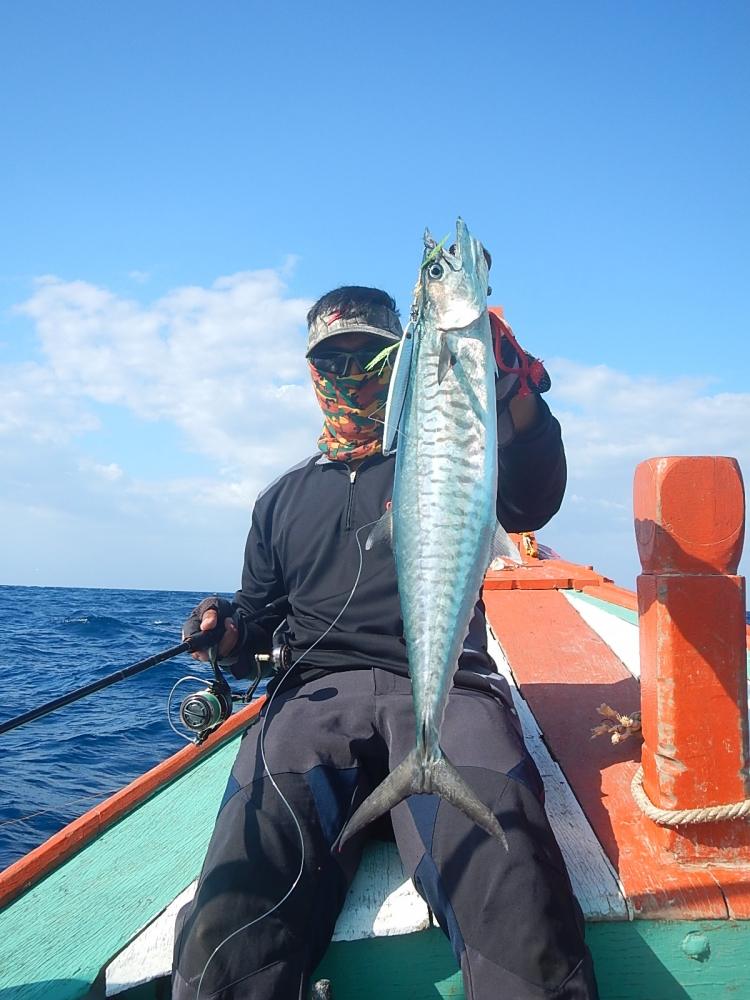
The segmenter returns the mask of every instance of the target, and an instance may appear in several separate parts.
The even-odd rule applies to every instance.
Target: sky
[[[271,479],[315,450],[321,422],[304,365],[305,312],[320,294],[343,283],[386,287],[407,316],[426,225],[440,239],[461,215],[493,253],[492,291],[525,348],[544,359],[554,384],[547,398],[563,428],[570,479],[563,507],[538,536],[569,560],[585,563],[632,589],[638,569],[632,514],[632,477],[640,460],[670,454],[730,454],[750,471],[749,319],[750,6],[743,2],[412,3],[290,2],[26,2],[0,10],[0,199],[0,584],[117,587],[232,592],[239,584],[243,547],[255,496]]]

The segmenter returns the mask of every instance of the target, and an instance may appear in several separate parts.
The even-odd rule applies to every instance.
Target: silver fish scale
[[[405,407],[408,416],[398,450],[394,497],[394,544],[404,625],[417,717],[417,745],[430,756],[438,752],[437,741],[451,683],[487,564],[496,521],[496,430],[494,410],[494,366],[488,317],[486,312],[472,328],[448,335],[458,361],[438,385],[438,365],[443,336],[438,330],[422,330]]]
[[[496,524],[496,422],[494,400],[495,366],[486,300],[488,269],[483,249],[459,217],[454,246],[447,252],[425,232],[425,251],[415,291],[411,323],[399,351],[389,393],[384,440],[389,453],[398,435],[392,514],[393,541],[416,719],[416,746],[365,799],[347,821],[338,841],[340,847],[368,824],[414,794],[437,794],[508,849],[508,840],[498,819],[442,752],[438,741],[451,683],[489,557]],[[381,537],[386,519],[372,535]]]

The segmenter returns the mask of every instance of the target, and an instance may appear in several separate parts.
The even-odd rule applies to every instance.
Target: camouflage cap
[[[398,315],[386,305],[363,305],[358,311],[353,310],[344,315],[338,310],[317,317],[309,327],[308,336],[307,355],[325,339],[339,334],[357,332],[367,333],[392,342],[398,342],[404,334]]]

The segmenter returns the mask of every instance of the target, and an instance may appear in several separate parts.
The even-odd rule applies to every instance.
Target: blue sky
[[[386,286],[407,312],[425,224],[441,237],[461,214],[493,252],[492,285],[522,343],[547,361],[554,382],[549,401],[562,421],[572,474],[566,504],[542,537],[569,558],[592,564],[630,587],[637,568],[629,505],[633,468],[643,458],[666,453],[730,453],[750,468],[748,362],[750,9],[745,3],[409,4],[294,3],[31,3],[4,6],[0,34],[3,236],[0,246],[0,446],[6,482],[0,493],[1,583],[232,590],[238,584],[242,545],[254,496],[266,481],[313,449],[319,421],[301,362],[305,310],[315,297],[340,283]]]

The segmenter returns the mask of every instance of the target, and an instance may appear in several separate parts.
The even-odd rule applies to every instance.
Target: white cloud
[[[55,382],[57,392],[70,399],[122,405],[144,420],[164,420],[179,427],[191,449],[238,471],[275,464],[278,454],[299,454],[310,448],[308,422],[319,421],[303,356],[303,327],[308,301],[285,297],[285,287],[278,272],[267,270],[220,277],[210,288],[188,287],[176,289],[147,307],[82,281],[65,282],[50,276],[39,280],[34,295],[17,310],[34,320],[47,364],[45,374]]]
[[[59,444],[78,434],[98,429],[99,422],[95,416],[68,394],[61,391],[54,374],[49,367],[35,363],[0,365],[0,436],[13,441],[27,440],[37,443]]]
[[[101,464],[82,458],[79,462],[79,469],[84,473],[89,473],[108,482],[116,482],[122,479],[124,475],[122,468],[116,463]]]
[[[153,586],[190,586],[211,570],[210,585],[234,586],[241,542],[254,496],[274,475],[313,450],[321,421],[304,359],[304,317],[310,302],[288,296],[284,282],[294,264],[290,259],[282,269],[240,273],[220,278],[209,287],[178,288],[147,305],[84,281],[64,281],[51,275],[40,278],[31,297],[15,310],[33,322],[41,361],[0,368],[0,445],[5,461],[4,489],[0,495],[0,523],[5,523],[3,577],[9,582],[24,582],[31,549],[49,547],[38,566],[39,582],[137,584],[138,573]],[[148,477],[128,460],[136,445],[122,441],[121,418],[109,421],[110,405],[131,414],[131,428],[151,423],[178,429],[184,446],[178,457],[171,451],[151,458]],[[105,536],[120,554],[103,564],[101,553]],[[154,446],[141,431],[137,445],[153,452]],[[212,534],[210,544],[185,543]],[[124,577],[118,568],[128,559],[132,565]],[[192,463],[196,473],[183,474]]]
[[[35,325],[41,360],[0,368],[0,441],[4,462],[4,487],[0,500],[0,522],[6,529],[6,582],[233,589],[238,579],[242,543],[253,498],[270,479],[314,449],[321,421],[304,360],[304,318],[309,302],[288,296],[285,284],[292,262],[277,271],[244,272],[217,279],[210,287],[180,287],[147,305],[85,282],[44,277],[18,311]],[[733,454],[750,469],[750,394],[716,393],[710,381],[667,375],[630,375],[602,366],[583,366],[560,357],[547,363],[554,380],[550,401],[563,426],[569,465],[569,487],[563,509],[541,537],[568,558],[590,564],[631,587],[637,566],[631,511],[632,475],[639,460],[666,454]],[[137,421],[177,429],[185,445],[175,466],[172,452],[157,456],[156,470],[146,475],[121,447],[107,454],[107,441],[118,443],[116,426],[109,419],[109,405],[128,412]],[[35,578],[21,574],[32,554],[36,561]]]
[[[675,376],[629,375],[604,366],[584,366],[558,357],[547,364],[553,376],[552,406],[562,425],[569,465],[569,486],[563,509],[544,534],[556,547],[573,560],[595,564],[598,569],[630,587],[639,568],[632,525],[632,481],[637,463],[652,457],[674,455],[726,455],[737,458],[744,473],[750,470],[750,393],[711,392],[712,378],[698,379]]]

